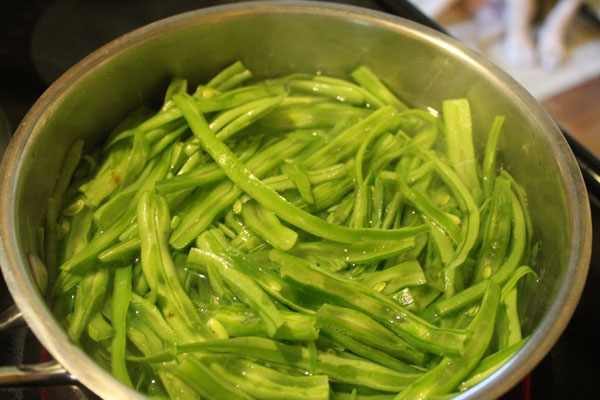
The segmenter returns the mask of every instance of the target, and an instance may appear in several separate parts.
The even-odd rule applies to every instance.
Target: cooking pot
[[[57,361],[84,385],[103,398],[144,398],[114,379],[71,342],[53,316],[34,280],[28,257],[34,246],[29,234],[44,223],[45,201],[53,189],[65,152],[76,139],[84,139],[88,150],[100,144],[108,132],[124,115],[141,104],[149,104],[162,93],[173,76],[187,77],[192,84],[205,81],[231,62],[241,60],[259,79],[295,72],[321,73],[343,77],[360,64],[367,65],[401,97],[411,104],[438,110],[445,98],[467,97],[471,103],[476,148],[482,150],[492,118],[499,114],[507,116],[500,152],[503,166],[522,184],[530,207],[535,239],[540,241],[539,261],[535,268],[539,275],[539,282],[531,282],[519,305],[524,333],[532,335],[530,340],[509,362],[480,384],[460,395],[461,399],[496,398],[513,387],[546,355],[563,331],[577,304],[586,279],[591,247],[591,222],[588,200],[582,178],[574,157],[559,129],[534,99],[510,77],[478,54],[456,41],[418,24],[385,14],[354,7],[315,2],[253,2],[199,10],[171,17],[141,28],[110,43],[88,56],[60,77],[40,98],[25,117],[11,141],[0,170],[0,263],[9,289],[30,328]]]

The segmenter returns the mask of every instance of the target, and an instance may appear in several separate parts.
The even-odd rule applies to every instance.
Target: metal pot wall
[[[536,101],[511,78],[477,54],[454,40],[409,21],[364,9],[317,2],[255,2],[200,10],[165,19],[130,33],[101,48],[70,69],[46,91],[29,112],[11,141],[0,170],[0,261],[7,285],[30,327],[42,343],[62,366],[96,394],[108,398],[143,398],[110,376],[67,339],[35,285],[28,260],[31,245],[27,239],[30,229],[43,225],[45,200],[53,188],[65,151],[75,139],[84,138],[89,149],[99,144],[109,130],[129,111],[141,104],[151,102],[173,75],[187,77],[193,84],[204,81],[230,62],[240,59],[260,78],[294,72],[320,72],[341,77],[360,64],[367,64],[408,103],[439,109],[443,98],[468,97],[473,109],[475,145],[482,149],[490,122],[497,113],[507,116],[501,152],[503,165],[524,187],[529,201],[536,237],[541,244],[538,266],[539,280],[521,300],[520,309],[530,341],[502,368],[482,383],[461,395],[465,399],[498,397],[522,379],[549,351],[564,329],[579,299],[586,278],[591,246],[591,225],[588,201],[579,169],[562,134]]]

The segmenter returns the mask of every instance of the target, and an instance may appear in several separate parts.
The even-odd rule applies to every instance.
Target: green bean
[[[400,174],[397,174],[398,178],[398,186],[405,199],[420,212],[424,214],[427,218],[431,220],[445,232],[455,243],[459,243],[461,236],[460,229],[452,219],[429,200],[427,196],[417,190],[410,188],[403,179]]]
[[[379,79],[370,69],[365,66],[361,66],[352,72],[351,76],[359,83],[361,87],[368,91],[383,102],[392,105],[401,111],[406,110],[408,107],[393,94]]]
[[[445,100],[442,105],[445,125],[447,149],[450,162],[454,170],[471,193],[476,203],[480,205],[482,194],[473,145],[470,108],[467,99],[453,99],[451,100]]]
[[[326,299],[334,304],[353,308],[357,310],[371,314],[373,318],[386,326],[405,340],[419,349],[437,354],[451,353],[460,354],[466,337],[464,333],[441,329],[427,323],[377,292],[353,281],[343,279],[316,269],[302,260],[273,249],[271,253],[272,259],[280,264],[281,274],[284,279],[302,286],[306,290]]]
[[[101,230],[105,230],[115,223],[121,215],[126,212],[129,206],[142,185],[154,167],[154,163],[150,162],[136,182],[121,190],[94,211],[94,224]]]
[[[116,220],[114,224],[104,231],[98,232],[92,239],[87,246],[70,258],[65,261],[60,267],[63,271],[76,273],[81,272],[90,267],[89,263],[99,254],[114,243],[118,238],[128,227],[134,218],[138,200],[144,192],[153,188],[155,182],[163,178],[166,174],[170,160],[166,154],[160,162],[153,167],[151,171],[141,184],[139,190],[135,195],[125,212]],[[55,284],[55,293],[64,292],[76,285],[78,280],[71,278]]]
[[[485,295],[480,308],[476,316],[470,324],[469,329],[472,333],[465,344],[464,354],[457,357],[445,357],[434,367],[396,396],[394,400],[411,399],[424,399],[434,395],[449,393],[464,379],[479,362],[483,356],[492,338],[494,330],[494,324],[500,299],[500,287],[492,281],[488,281]]]
[[[56,223],[57,225],[60,210],[63,206],[64,198],[69,184],[81,157],[83,146],[83,141],[79,140],[74,143],[69,149],[66,155],[60,170],[57,181],[51,196],[48,200],[45,226],[44,255],[45,263],[48,269],[48,276],[49,284],[52,285],[55,279],[55,273],[58,261],[58,240],[56,236]]]
[[[501,267],[492,275],[487,279],[493,281],[498,284],[503,284],[517,267],[523,255],[526,244],[526,231],[524,218],[522,209],[516,196],[513,193],[511,197],[512,202],[513,218],[513,222],[511,243],[508,255]],[[441,316],[445,316],[469,304],[478,300],[484,294],[487,280],[484,280],[463,290],[450,298],[441,301],[435,304],[436,313]]]
[[[181,285],[172,259],[169,251],[167,239],[169,234],[170,217],[166,202],[160,195],[144,192],[139,201],[137,208],[137,215],[141,244],[141,256],[142,268],[150,289],[158,294],[166,302],[163,306],[169,316],[171,322],[181,324],[180,328],[184,331],[191,340],[202,340],[213,336],[205,325],[193,304]]]
[[[319,168],[331,165],[338,162],[348,156],[360,146],[364,132],[374,135],[385,132],[395,127],[398,121],[396,110],[390,106],[386,106],[372,113],[362,120],[343,131],[321,149],[313,154],[305,160],[305,165],[309,168]]]
[[[334,400],[393,400],[395,395],[387,393],[383,394],[375,394],[365,395],[357,394],[356,389],[350,393],[348,393],[333,391],[331,393],[331,399]]]
[[[216,132],[217,137],[222,140],[226,140],[240,130],[244,128],[271,111],[283,100],[283,97],[279,96],[277,97],[260,99],[252,102],[247,103],[236,108],[227,111],[221,114],[210,123],[209,128]]]
[[[504,284],[502,288],[502,295],[501,299],[503,302],[509,292],[511,292],[515,288],[518,281],[528,275],[533,275],[534,279],[538,279],[537,273],[528,266],[521,266],[514,271],[511,276]]]
[[[289,365],[301,371],[305,371],[310,368],[311,362],[308,348],[285,344],[268,339],[253,337],[243,337],[224,340],[217,340],[179,345],[174,351],[178,353],[201,352],[208,352],[220,354],[234,354],[278,364]],[[421,373],[398,372],[362,359],[341,357],[334,354],[323,352],[318,352],[315,373],[328,375],[330,379],[342,382],[352,383],[386,391],[398,391],[419,377]]]
[[[170,239],[170,243],[174,248],[179,249],[186,247],[190,243],[205,229],[224,208],[232,204],[241,194],[241,190],[229,181],[224,181],[213,189],[207,196],[203,197],[201,202],[195,202],[194,206],[187,212],[181,216],[181,224],[174,230]],[[253,167],[252,173],[246,169],[247,173],[255,177],[259,177],[265,174],[278,165],[286,158],[295,156],[306,144],[292,139],[284,139],[259,155],[260,157],[253,158],[248,162],[248,166]]]
[[[486,146],[483,162],[482,181],[484,198],[491,197],[494,186],[494,182],[497,171],[497,152],[498,142],[502,129],[505,120],[505,116],[496,116],[491,126]]]
[[[463,264],[476,241],[479,233],[480,215],[479,210],[474,199],[460,179],[451,168],[446,165],[430,151],[418,151],[420,156],[431,162],[443,181],[446,183],[453,193],[459,204],[462,209],[467,212],[466,218],[467,222],[465,223],[463,228],[462,239],[455,254],[455,257],[451,263],[444,268],[451,270]]]
[[[522,338],[521,326],[517,309],[517,289],[512,289],[506,296],[502,303],[503,303],[499,313],[497,330],[498,344],[498,348],[501,349],[508,347],[520,341]]]
[[[127,312],[131,296],[131,288],[132,266],[116,268],[115,272],[112,301],[112,307],[111,322],[114,333],[111,344],[111,372],[117,379],[131,387],[133,386],[125,363],[126,339],[126,322]]]
[[[198,304],[201,313],[205,314],[221,323],[229,335],[233,337],[252,336],[269,337],[264,325],[259,315],[251,309],[243,306],[226,306],[220,305]],[[319,331],[316,325],[316,318],[312,315],[301,313],[281,310],[280,312],[284,319],[284,324],[275,332],[274,339],[297,341],[307,341],[317,339],[319,335]]]
[[[176,93],[187,92],[188,84],[188,80],[176,77],[171,80],[165,92],[163,103],[161,110],[165,110],[172,107],[174,105],[171,100],[172,96]]]
[[[327,241],[313,242],[301,242],[297,244],[292,248],[288,250],[288,253],[300,258],[302,258],[316,265],[328,265],[334,269],[341,269],[348,264],[356,264],[377,262],[390,257],[401,254],[414,248],[414,239],[406,239],[393,242],[382,242],[374,244],[368,243],[359,243],[347,244]]]
[[[204,398],[211,400],[251,400],[252,398],[228,381],[223,379],[221,374],[217,374],[209,368],[200,360],[191,356],[185,358],[171,373],[195,390]]]
[[[222,70],[209,81],[206,86],[210,88],[217,88],[222,85],[226,82],[232,77],[246,70],[246,68],[241,61],[237,61]]]
[[[317,311],[316,315],[319,323],[333,328],[355,339],[359,342],[389,354],[394,357],[402,359],[415,364],[422,365],[425,361],[425,355],[365,314],[349,308],[340,307],[329,304],[323,304]]]
[[[141,242],[139,238],[135,238],[119,243],[103,251],[99,254],[97,258],[103,263],[123,262],[124,263],[130,262],[134,260],[139,252],[141,247]]]
[[[294,246],[298,237],[296,232],[281,224],[275,213],[253,201],[249,201],[244,204],[242,210],[242,214],[249,228],[274,247],[283,250],[288,250]]]
[[[250,70],[245,70],[232,76],[224,82],[217,87],[218,90],[224,91],[232,89],[237,87],[246,81],[252,78],[252,74]]]
[[[409,260],[394,266],[378,271],[369,274],[365,273],[361,279],[362,283],[369,287],[374,288],[384,282],[383,288],[379,291],[384,294],[391,294],[406,287],[413,286],[419,286],[425,284],[427,280],[418,261],[414,260]]]
[[[158,373],[160,377],[162,385],[163,385],[167,393],[168,398],[176,398],[195,400],[200,400],[203,398],[198,393],[198,389],[194,387],[193,383],[186,382],[183,378],[172,373],[175,366],[167,368],[165,365]]]
[[[519,341],[511,345],[484,358],[470,374],[469,377],[458,386],[459,391],[464,391],[474,386],[485,379],[496,371],[512,357],[526,342],[528,338],[524,338]]]
[[[81,142],[72,148],[47,209],[45,231],[36,225],[26,226],[33,275],[43,293],[46,267],[36,254],[55,260],[60,272],[48,294],[57,319],[67,328],[70,337],[119,380],[152,398],[221,399],[339,398],[357,400],[403,398],[448,399],[492,374],[525,342],[517,306],[525,286],[517,283],[531,273],[537,253],[524,191],[506,171],[497,171],[501,152],[499,137],[504,117],[494,119],[481,165],[475,157],[470,106],[466,98],[443,101],[441,118],[432,108],[410,109],[365,65],[351,73],[356,83],[323,75],[295,74],[248,84],[253,74],[238,61],[188,93],[187,79],[173,78],[155,113],[139,108],[115,126],[103,148],[82,156]]]
[[[225,177],[221,169],[214,163],[210,163],[201,165],[192,170],[163,180],[156,183],[156,190],[162,194],[172,193],[178,191],[186,189],[194,189],[200,186],[207,185],[217,182]],[[239,154],[240,160],[245,161],[254,156],[261,142],[259,140],[255,140],[242,148]]]
[[[243,359],[230,358],[226,361],[218,359],[211,363],[210,368],[218,372],[250,395],[264,400],[277,400],[283,398],[295,400],[311,399],[316,400],[329,400],[329,386],[328,377],[324,375],[296,376],[280,372]]]
[[[306,80],[292,80],[288,82],[288,86],[293,90],[297,90],[303,92],[307,92],[325,96],[341,102],[359,106],[363,105],[365,103],[365,99],[362,93],[347,85],[338,85],[330,83]]]
[[[170,327],[157,307],[146,299],[134,293],[131,293],[129,308],[129,314],[134,313],[141,323],[145,323],[162,342],[173,344],[181,341],[176,332]]]
[[[342,121],[351,121],[355,119],[364,118],[369,115],[368,111],[363,108],[355,107],[340,103],[323,102],[314,104],[307,104],[300,102],[296,104],[289,104],[289,96],[282,101],[281,105],[256,124],[257,128],[263,131],[273,131],[277,132],[300,129],[321,128],[328,128],[334,126]]]
[[[306,313],[313,314],[322,304],[322,299],[308,292],[304,291],[300,288],[296,288],[281,278],[279,274],[265,268],[260,264],[240,251],[231,248],[226,251],[236,267],[251,277],[260,285],[262,289],[281,303],[295,310]]]
[[[73,311],[68,329],[69,336],[73,341],[78,342],[82,333],[83,333],[91,316],[98,310],[105,296],[110,276],[109,270],[105,268],[100,268],[83,278],[81,282],[77,287]]]
[[[195,98],[194,100],[197,107],[203,112],[214,112],[236,107],[255,100],[266,97],[281,95],[285,93],[285,89],[281,86],[271,86],[271,87],[251,85],[235,89],[207,98]],[[160,111],[140,124],[135,128],[123,131],[110,140],[105,147],[106,150],[126,138],[133,136],[136,131],[148,132],[183,118],[181,112],[177,107],[173,107],[164,111]]]
[[[364,344],[356,340],[342,332],[323,326],[320,330],[320,337],[328,339],[338,344],[348,351],[360,357],[399,372],[413,373],[417,371],[407,364],[381,351]]]
[[[87,207],[85,207],[78,213],[71,218],[71,227],[64,240],[64,246],[63,255],[60,260],[61,263],[70,258],[84,248],[89,241],[90,236],[93,229],[93,213],[91,209]]]
[[[90,338],[95,341],[98,342],[112,338],[114,334],[111,325],[105,320],[100,311],[97,311],[90,319],[87,328],[87,333]]]
[[[282,165],[281,169],[282,173],[290,179],[294,183],[303,199],[305,201],[310,204],[314,204],[314,198],[312,192],[311,184],[311,180],[308,172],[302,162],[298,160],[294,160],[289,163]]]
[[[159,140],[153,144],[148,157],[151,159],[155,157],[161,153],[165,149],[174,141],[176,140],[186,132],[188,128],[186,125],[183,125],[164,136]]]
[[[473,282],[476,283],[488,277],[497,271],[505,257],[510,239],[510,234],[512,210],[511,197],[510,182],[498,176],[495,183],[487,221],[481,245],[479,252],[479,256],[473,278]]]
[[[236,296],[246,303],[257,312],[260,316],[270,337],[274,337],[278,330],[285,322],[283,317],[274,304],[264,291],[249,277],[244,274],[240,271],[222,255],[217,255],[208,251],[192,248],[190,252],[191,261],[195,263],[211,264],[217,267],[218,273],[221,277],[234,292]]]
[[[269,188],[254,175],[248,171],[223,143],[218,140],[214,134],[208,127],[203,117],[184,96],[178,95],[174,99],[177,105],[181,108],[193,132],[201,141],[204,148],[213,158],[231,180],[239,187],[265,207],[272,210],[281,218],[289,223],[317,236],[333,240],[351,242],[360,241],[400,240],[425,231],[423,227],[391,230],[363,229],[353,229],[331,225],[321,219],[294,206],[279,196],[276,192]]]
[[[384,106],[385,104],[374,95],[362,87],[356,85],[351,83],[346,80],[325,76],[319,75],[313,76],[313,80],[317,82],[321,82],[349,88],[359,93],[364,99],[366,103],[365,106],[368,107],[372,107],[376,109]]]

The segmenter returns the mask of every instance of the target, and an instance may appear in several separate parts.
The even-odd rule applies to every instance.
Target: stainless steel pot
[[[452,39],[400,18],[358,8],[315,2],[258,2],[198,10],[159,21],[128,34],[101,48],[74,66],[50,87],[28,113],[11,142],[0,169],[0,263],[9,288],[27,323],[42,343],[63,367],[93,391],[105,398],[142,398],[114,379],[71,343],[51,313],[33,280],[27,256],[30,248],[26,232],[43,224],[45,201],[52,189],[67,148],[76,138],[84,138],[89,148],[97,145],[121,117],[138,105],[150,101],[163,90],[172,75],[184,76],[195,82],[204,81],[232,61],[240,59],[260,78],[294,72],[321,72],[342,77],[361,63],[368,65],[403,98],[415,105],[425,105],[438,109],[443,98],[467,97],[472,103],[476,146],[482,149],[493,115],[507,115],[502,151],[503,166],[526,188],[536,236],[542,242],[538,265],[539,283],[532,286],[520,305],[526,333],[531,333],[531,339],[511,361],[482,383],[461,395],[465,399],[497,397],[515,385],[547,354],[564,329],[579,299],[585,280],[591,248],[591,223],[588,201],[582,178],[571,151],[557,127],[536,101],[511,78],[479,55]]]

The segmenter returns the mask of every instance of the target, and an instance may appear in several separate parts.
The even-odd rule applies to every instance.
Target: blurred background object
[[[510,74],[530,92],[564,128],[600,157],[600,1],[592,0],[412,0],[412,3],[434,19],[452,35],[482,53]],[[511,43],[509,31],[522,22],[510,20],[523,18],[528,12],[530,16],[526,28],[529,40],[534,49],[533,58],[510,54],[515,45]],[[557,24],[556,20],[564,17],[558,33],[560,37],[551,39],[563,41],[565,51],[557,60],[544,62],[541,46],[549,25]],[[517,3],[516,10],[510,10],[510,3]],[[575,7],[572,11],[567,7]]]

